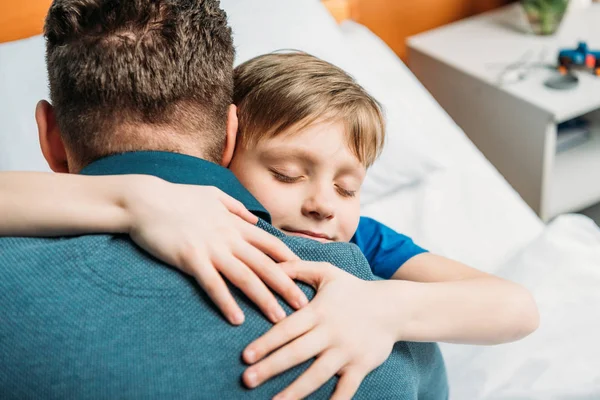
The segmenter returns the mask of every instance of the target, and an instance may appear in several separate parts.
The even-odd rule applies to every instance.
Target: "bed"
[[[452,399],[599,399],[600,394],[600,289],[600,229],[589,219],[580,215],[562,215],[546,226],[476,148],[389,48],[367,28],[351,20],[338,23],[320,2],[309,0],[222,0],[222,5],[229,15],[237,50],[236,64],[261,53],[284,48],[302,49],[345,68],[384,105],[388,126],[388,140],[383,155],[369,171],[362,199],[364,214],[373,217],[410,236],[418,243],[434,252],[462,261],[477,268],[520,282],[532,291],[540,307],[542,322],[538,332],[517,343],[492,347],[442,345],[448,369]],[[39,36],[0,44],[0,170],[48,170],[38,147],[33,112],[36,100],[47,97],[43,39]]]

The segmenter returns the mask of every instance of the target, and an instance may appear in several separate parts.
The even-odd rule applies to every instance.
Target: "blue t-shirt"
[[[396,232],[383,224],[377,221],[367,217],[361,217],[357,230],[351,242],[358,246],[367,259],[374,274],[382,278],[387,279],[391,278],[396,271],[407,261],[414,256],[428,251],[416,245],[411,238]]]

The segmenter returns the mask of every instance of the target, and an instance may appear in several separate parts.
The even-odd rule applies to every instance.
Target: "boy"
[[[431,297],[415,298],[415,305],[403,326],[402,341],[445,341],[469,343],[497,343],[519,339],[537,328],[537,310],[528,293],[519,286],[480,272],[454,261],[427,253],[408,238],[368,218],[360,218],[360,188],[367,169],[380,153],[384,140],[384,123],[379,105],[349,76],[337,67],[304,53],[283,53],[259,56],[239,66],[235,72],[234,104],[238,107],[239,127],[235,152],[228,166],[240,181],[269,212],[274,226],[287,234],[324,242],[353,241],[367,257],[374,273],[380,277],[427,284],[448,302],[448,309],[438,308],[426,315],[420,313],[431,304]],[[139,180],[150,188],[146,193],[156,190],[196,193],[198,188],[188,188],[133,176],[111,177],[61,177],[52,182],[67,185],[66,181],[78,179],[78,204],[68,199],[56,205],[56,209],[24,209],[18,196],[27,197],[27,192],[11,191],[10,174],[6,174],[3,187],[15,200],[4,205],[6,212],[30,216],[16,228],[5,221],[1,233],[40,234],[39,227],[43,234],[90,231],[131,232],[134,240],[157,256],[185,271],[185,253],[178,253],[159,240],[150,240],[139,231],[150,230],[159,209],[166,214],[179,211],[153,205],[165,200],[159,197],[145,198],[125,190],[110,204],[99,204],[97,194],[110,183],[121,182],[119,188],[139,189]],[[304,359],[291,359],[275,367],[267,368],[270,362],[268,358],[248,370],[243,378],[251,388]],[[249,363],[258,361],[269,352],[307,332],[310,328],[289,334],[281,344],[272,344],[259,340],[249,346],[244,356]],[[232,322],[241,322],[238,309],[232,308],[230,300],[222,300],[226,289],[223,285],[220,292],[211,296]],[[249,295],[262,283],[245,279],[235,281],[236,271],[220,271]],[[63,215],[86,204],[92,208],[77,215],[81,218],[48,220],[58,209]],[[18,175],[20,180],[30,179],[30,192],[39,191],[43,175]],[[173,218],[173,229],[160,233],[165,236],[180,234],[185,221]],[[125,211],[126,218],[106,218],[108,208]],[[266,314],[275,322],[283,320],[282,310],[272,310]],[[270,287],[269,272],[255,271]],[[245,268],[238,262],[236,266],[238,273]],[[93,199],[85,202],[87,192]],[[299,299],[296,309],[304,306]],[[190,209],[189,214],[202,212]]]

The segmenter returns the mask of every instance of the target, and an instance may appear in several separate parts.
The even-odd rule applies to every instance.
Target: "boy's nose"
[[[334,218],[334,207],[332,202],[322,193],[318,193],[305,200],[302,208],[302,212],[304,216],[315,219],[322,220],[326,220]]]

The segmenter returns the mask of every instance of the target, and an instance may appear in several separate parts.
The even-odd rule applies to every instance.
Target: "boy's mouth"
[[[334,239],[326,234],[318,232],[311,231],[305,230],[297,230],[287,227],[282,227],[281,230],[290,235],[295,236],[303,237],[318,241],[324,243],[332,242]]]

